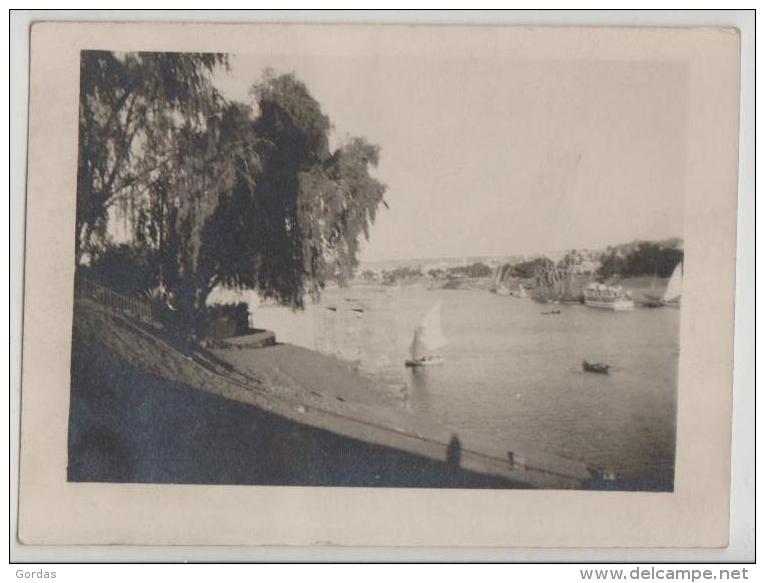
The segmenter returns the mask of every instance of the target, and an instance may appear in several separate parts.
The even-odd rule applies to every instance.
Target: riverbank
[[[507,450],[539,451],[613,470],[621,490],[671,491],[673,482],[679,319],[679,310],[639,308],[622,314],[599,310],[576,304],[555,306],[555,317],[541,314],[552,310],[531,300],[494,294],[484,290],[436,290],[423,283],[394,288],[395,322],[387,354],[396,362],[404,362],[415,326],[439,299],[443,332],[449,342],[440,351],[444,364],[422,371],[400,370],[401,381],[407,383],[410,408],[428,419],[453,429],[464,443],[470,441],[472,447],[504,459]],[[337,290],[327,294],[320,304],[309,304],[303,313],[275,307],[253,308],[253,321],[257,326],[280,331],[280,339],[311,349],[321,347],[329,332],[316,325],[316,312],[335,305]],[[582,360],[609,363],[611,375],[594,375],[582,372]],[[635,297],[654,282],[652,276],[622,281]],[[364,285],[343,291],[345,296],[362,297]],[[361,331],[378,326],[365,316]],[[658,280],[654,287],[661,294],[666,283]],[[364,331],[358,336],[363,340],[369,337]]]
[[[669,278],[663,278],[652,276],[633,276],[624,278],[614,277],[609,279],[605,282],[610,285],[620,285],[631,292],[635,297],[640,298],[659,295],[663,293],[667,285]],[[463,290],[472,289],[493,291],[495,283],[493,278],[463,278],[432,281],[426,284],[432,289],[455,290]],[[523,286],[527,292],[532,293],[537,289],[535,278],[526,278],[509,277],[502,281],[505,287],[512,290],[518,289],[519,284]],[[589,275],[578,275],[574,285],[579,294],[591,279]],[[420,282],[421,286],[425,284]]]
[[[476,449],[449,429],[434,424],[407,409],[401,395],[360,376],[338,360],[298,347],[285,345],[265,348],[182,354],[157,334],[85,300],[76,302],[73,352],[69,479],[75,481],[149,482],[495,488],[530,487],[574,488],[588,485],[585,465],[517,452],[511,465],[506,453]]]

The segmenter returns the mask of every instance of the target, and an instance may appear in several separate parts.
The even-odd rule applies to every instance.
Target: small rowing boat
[[[609,374],[610,366],[606,364],[590,362],[591,361],[584,360],[582,363],[583,371],[600,374]]]

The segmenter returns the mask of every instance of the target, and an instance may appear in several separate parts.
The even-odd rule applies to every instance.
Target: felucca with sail
[[[503,264],[505,265],[500,265],[496,268],[494,280],[490,288],[490,291],[498,295],[503,296],[510,296],[510,290],[508,286],[504,283],[504,278],[507,266],[507,264]]]
[[[682,293],[683,263],[681,262],[676,265],[671,276],[662,298],[663,305],[673,307],[679,307]]]
[[[651,294],[645,294],[648,299],[640,303],[645,307],[679,307],[682,293],[683,265],[681,261],[675,267],[671,275],[664,293],[660,296]],[[652,281],[652,289],[656,285]]]
[[[507,276],[511,275],[510,265],[506,263],[497,267],[493,281],[489,288],[489,291],[500,296],[505,296],[523,299],[527,297],[527,292],[522,283],[518,283],[517,288],[513,289],[508,285],[507,280],[512,278]]]
[[[435,351],[446,344],[446,339],[443,334],[441,327],[441,300],[438,300],[430,309],[421,322],[415,329],[412,342],[410,346],[410,358],[405,361],[406,366],[413,367],[429,366],[439,364],[445,361]]]

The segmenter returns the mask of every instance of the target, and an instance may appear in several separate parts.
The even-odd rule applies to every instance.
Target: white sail
[[[671,276],[662,299],[666,302],[670,302],[679,298],[682,292],[682,263],[678,263]]]
[[[431,308],[425,316],[419,326],[415,329],[412,343],[410,347],[411,358],[418,359],[432,354],[432,352],[446,344],[446,339],[443,334],[440,321],[441,307],[441,302],[439,299]]]
[[[446,344],[446,339],[443,334],[441,327],[441,302],[439,299],[426,315],[421,324],[422,330],[422,335],[421,340],[424,346],[429,350],[434,350],[443,346]]]
[[[413,360],[418,360],[424,358],[427,354],[427,348],[423,345],[422,340],[422,327],[418,326],[414,332],[414,336],[412,342],[410,346],[410,355]]]

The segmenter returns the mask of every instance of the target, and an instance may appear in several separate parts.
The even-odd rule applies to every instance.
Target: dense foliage
[[[480,262],[476,262],[469,265],[451,267],[448,271],[448,275],[459,277],[481,278],[490,277],[493,273],[492,268],[485,264]]]
[[[534,259],[517,263],[511,266],[511,276],[519,278],[527,279],[535,277],[541,272],[546,272],[555,266],[550,259],[542,257],[534,258]]]
[[[667,247],[656,243],[646,242],[640,242],[635,249],[625,254],[620,254],[616,249],[604,254],[601,259],[601,265],[598,271],[598,275],[605,278],[617,275],[624,277],[647,275],[656,275],[660,277],[669,277],[677,264],[683,260],[683,250],[673,246]]]
[[[393,284],[397,282],[421,278],[423,274],[421,266],[402,266],[387,270],[384,271],[382,275],[383,283],[388,284]]]
[[[120,261],[142,266],[142,281],[158,285],[191,320],[206,310],[206,299],[217,284],[256,289],[265,297],[300,308],[306,294],[318,295],[329,279],[348,280],[356,267],[359,238],[367,235],[386,188],[369,173],[379,160],[379,149],[360,138],[351,138],[332,151],[330,145],[331,123],[305,85],[292,75],[278,75],[268,70],[252,89],[256,107],[224,101],[211,83],[212,72],[228,65],[224,55],[152,53],[119,54],[88,50],[82,54],[76,248],[78,263],[88,263],[93,271],[107,276],[114,253],[108,230],[113,207],[119,207],[131,231],[129,247],[120,251]]]
[[[118,292],[130,294],[139,293],[157,284],[154,268],[154,258],[128,245],[121,244],[108,246],[99,257],[99,261],[90,266],[82,268],[86,275],[99,281]]]
[[[214,113],[222,100],[210,82],[209,74],[217,67],[226,65],[226,56],[215,54],[180,53],[116,53],[105,51],[83,51],[81,55],[80,79],[78,177],[77,186],[76,250],[78,259],[83,253],[98,254],[107,245],[106,234],[109,210],[116,205],[131,211],[144,203],[154,189],[171,175],[172,154],[180,131],[189,127],[204,127],[207,118]]]

